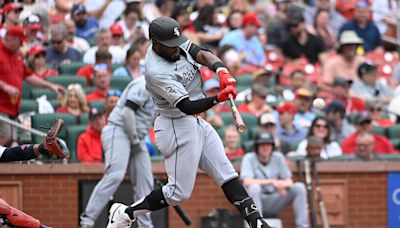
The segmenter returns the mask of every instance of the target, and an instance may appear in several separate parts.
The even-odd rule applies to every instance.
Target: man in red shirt
[[[346,114],[350,114],[350,113],[359,111],[360,112],[365,110],[365,103],[364,101],[360,99],[355,97],[351,97],[349,93],[349,89],[352,83],[353,82],[343,77],[336,77],[333,83],[332,92],[334,96],[334,100],[338,100],[342,102],[345,106],[346,112]]]
[[[98,64],[107,64],[110,69],[112,65],[112,57],[111,53],[107,50],[106,51],[100,50],[98,50],[95,55],[95,65]],[[80,68],[77,72],[76,75],[80,77],[85,77],[87,81],[88,86],[92,86],[92,80],[94,73],[94,65],[90,64]]]
[[[94,67],[94,84],[96,88],[95,90],[86,96],[87,102],[89,103],[95,101],[105,101],[106,98],[110,87],[111,72],[109,71],[108,66],[107,64],[96,64]]]
[[[356,127],[357,131],[351,135],[346,138],[345,139],[342,144],[342,148],[343,154],[350,154],[355,152],[357,148],[357,136],[362,132],[367,132],[373,135],[374,140],[373,147],[373,151],[377,153],[382,154],[396,153],[396,151],[393,147],[391,143],[386,137],[373,133],[372,128],[372,120],[370,115],[366,112],[360,112],[356,117]]]
[[[77,150],[77,156],[80,162],[91,163],[97,163],[102,162],[102,154],[101,133],[101,129],[105,126],[106,122],[105,116],[95,107],[90,110],[89,115],[89,125],[86,131],[80,135],[78,139]]]
[[[23,56],[19,53],[19,49],[25,39],[24,30],[21,26],[10,26],[7,30],[5,37],[0,43],[0,115],[6,116],[10,118],[16,118],[20,111],[20,103],[22,88],[22,81],[25,80],[29,83],[36,86],[48,88],[58,93],[62,93],[66,90],[61,86],[57,85],[44,80],[34,75],[32,71],[25,66]],[[13,140],[13,131],[10,125],[2,123],[0,123],[0,145],[5,145]]]

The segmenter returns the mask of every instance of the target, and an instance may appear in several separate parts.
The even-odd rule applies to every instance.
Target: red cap
[[[40,45],[35,45],[29,50],[28,55],[31,56],[35,56],[40,53],[46,53],[46,50]]]
[[[281,113],[289,112],[290,114],[295,115],[297,111],[297,110],[296,106],[293,103],[287,102],[280,104],[275,107],[278,112]]]
[[[26,37],[25,36],[25,32],[23,28],[24,27],[18,26],[10,26],[7,30],[6,35],[9,36],[15,37],[22,41],[25,41]]]
[[[248,25],[253,25],[258,27],[262,26],[262,25],[261,21],[260,21],[255,13],[246,13],[243,17],[242,23],[242,27],[244,27]]]
[[[8,3],[2,8],[1,12],[2,14],[6,14],[11,11],[18,10],[22,10],[23,8],[23,6],[19,3]]]
[[[123,36],[124,34],[124,32],[121,26],[120,25],[115,23],[116,24],[114,24],[110,27],[110,31],[112,35],[119,35]]]

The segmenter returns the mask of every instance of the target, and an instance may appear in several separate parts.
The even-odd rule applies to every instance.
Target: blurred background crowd
[[[125,86],[144,72],[144,59],[149,46],[148,33],[149,23],[158,16],[171,16],[179,22],[185,35],[195,42],[217,54],[236,78],[238,93],[236,103],[249,130],[240,135],[233,125],[229,104],[219,104],[201,115],[213,125],[224,142],[228,157],[233,159],[240,158],[246,153],[254,150],[254,140],[259,132],[268,132],[274,136],[276,148],[288,156],[306,155],[307,137],[312,136],[320,137],[325,144],[320,156],[326,160],[358,153],[361,160],[380,159],[385,156],[398,154],[400,147],[400,100],[399,19],[400,5],[398,0],[304,0],[141,0],[30,0],[10,1],[0,0],[1,7],[0,44],[0,115],[20,122],[27,127],[39,129],[49,127],[55,118],[64,118],[65,126],[60,135],[65,139],[72,153],[70,162],[102,162],[102,151],[100,133]],[[38,142],[41,138],[0,122],[0,145],[11,145]],[[211,96],[219,92],[219,84],[215,73],[203,67],[201,72],[205,92]],[[147,140],[151,155],[159,155],[154,140],[154,133],[150,131]],[[326,105],[324,109],[314,109],[311,102],[318,97],[324,99]]]

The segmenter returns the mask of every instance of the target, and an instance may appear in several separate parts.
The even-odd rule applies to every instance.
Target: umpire
[[[153,188],[153,178],[150,157],[144,141],[145,136],[147,135],[148,129],[154,118],[154,106],[150,95],[145,88],[145,81],[144,76],[141,76],[130,83],[126,88],[120,98],[116,106],[111,113],[108,119],[108,124],[103,128],[101,136],[105,159],[105,172],[102,178],[94,189],[84,212],[81,216],[80,228],[93,227],[97,218],[124,179],[127,168],[129,168],[129,174],[134,192],[134,201],[142,198],[149,194]],[[138,222],[139,228],[153,228],[150,212],[138,217]]]

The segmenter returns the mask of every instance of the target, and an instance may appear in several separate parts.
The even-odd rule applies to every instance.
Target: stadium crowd
[[[397,154],[400,148],[400,61],[396,46],[384,40],[383,36],[395,38],[396,22],[393,15],[400,12],[398,0],[358,0],[346,1],[312,0],[307,1],[291,0],[185,0],[31,0],[9,1],[5,0],[1,2],[0,51],[0,115],[21,122],[27,127],[39,128],[58,117],[65,119],[65,130],[60,136],[64,137],[72,153],[71,162],[102,162],[102,153],[100,133],[125,86],[144,72],[144,60],[149,43],[148,26],[153,19],[163,15],[175,18],[180,24],[185,35],[194,42],[217,54],[236,78],[238,93],[236,103],[249,130],[240,135],[233,125],[229,104],[219,104],[201,115],[215,127],[224,142],[227,155],[230,159],[242,158],[246,153],[254,150],[254,141],[260,132],[269,132],[273,137],[275,148],[286,156],[300,156],[306,154],[307,138],[314,135],[324,142],[320,157],[328,159],[364,151],[362,160],[379,159],[386,154]],[[33,142],[39,138],[0,122],[0,145],[8,146]],[[212,96],[219,92],[219,83],[214,72],[205,68],[200,68],[206,95]],[[154,140],[154,134],[151,130],[146,140],[149,151],[152,155],[158,155]],[[326,104],[324,109],[315,109],[311,102],[316,98],[323,98]]]

